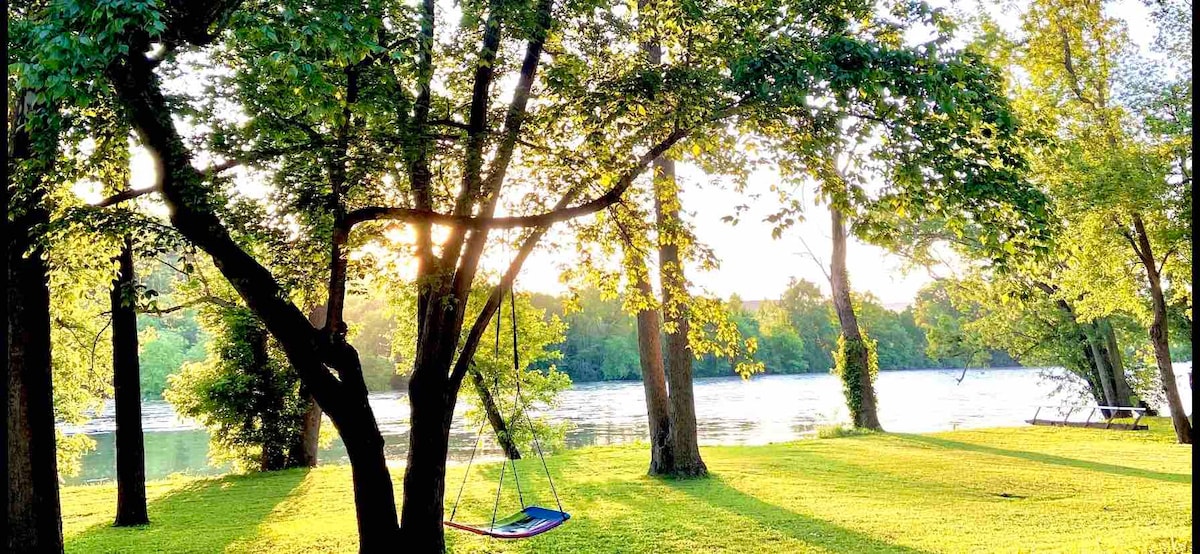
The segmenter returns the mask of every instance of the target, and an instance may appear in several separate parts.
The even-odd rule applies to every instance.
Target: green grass
[[[926,435],[874,434],[755,447],[703,448],[711,479],[677,481],[645,477],[649,457],[645,445],[588,448],[555,455],[547,460],[572,521],[535,539],[505,542],[448,530],[448,540],[454,552],[771,552],[1191,552],[1191,447],[1173,444],[1169,420],[1151,419],[1149,433],[1041,427],[960,431]],[[67,487],[62,491],[67,552],[353,552],[356,546],[355,523],[348,466],[209,479],[178,478],[149,484],[151,526],[120,530],[110,527],[116,492],[112,485]],[[488,521],[500,466],[490,464],[473,468],[456,521]],[[552,507],[553,500],[535,459],[518,464],[526,497]],[[448,504],[453,502],[464,468],[451,467],[447,487]],[[500,517],[517,509],[515,489],[506,486]],[[402,467],[392,471],[398,485]]]

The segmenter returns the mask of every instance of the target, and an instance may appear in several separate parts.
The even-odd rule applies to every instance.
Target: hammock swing
[[[546,463],[531,420],[525,415],[535,448],[555,499],[558,510],[532,505],[526,506],[514,459],[508,458],[522,509],[507,517],[496,519],[507,466],[502,463],[492,516],[490,523],[473,525],[458,523],[454,520],[475,454],[481,441],[483,429],[487,424],[487,418],[481,423],[461,485],[449,519],[443,523],[450,527],[494,538],[515,539],[529,538],[549,531],[561,525],[571,517],[564,511]],[[509,286],[513,338],[513,364],[516,384],[512,425],[521,414],[520,367],[518,349],[517,318],[513,288]],[[495,351],[498,358],[503,297],[502,293],[497,310]],[[494,381],[493,391],[498,394],[499,376]]]

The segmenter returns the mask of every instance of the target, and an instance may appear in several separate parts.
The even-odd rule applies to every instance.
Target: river
[[[880,372],[877,384],[880,420],[885,430],[899,432],[926,432],[953,429],[1024,425],[1038,405],[1078,404],[1078,391],[1060,389],[1058,380],[1046,379],[1044,373],[1060,374],[1062,370],[1028,368],[960,370],[917,370]],[[701,445],[762,444],[794,440],[814,436],[818,427],[848,420],[838,379],[830,374],[764,375],[745,380],[736,377],[697,379],[694,387]],[[568,448],[645,440],[647,426],[641,382],[579,383],[561,394],[558,406],[542,412],[547,417],[572,423],[565,440]],[[197,423],[180,417],[164,401],[146,401],[143,405],[147,479],[159,479],[175,473],[210,475],[228,472],[229,466],[210,463],[208,456],[208,433]],[[99,415],[82,426],[62,429],[68,433],[87,433],[96,440],[96,449],[84,456],[80,474],[64,478],[68,484],[104,482],[113,478],[115,462],[112,403],[107,403]],[[403,392],[371,393],[370,400],[386,442],[385,451],[389,460],[404,461],[407,449],[408,403]],[[478,430],[457,416],[451,431],[451,461],[466,461]],[[338,440],[320,452],[321,463],[343,463],[347,460],[344,448]],[[1191,396],[1187,378],[1191,363],[1176,364],[1179,388],[1184,404],[1190,410]],[[489,439],[480,454],[494,458],[500,453]],[[465,403],[459,402],[458,415],[465,411]]]

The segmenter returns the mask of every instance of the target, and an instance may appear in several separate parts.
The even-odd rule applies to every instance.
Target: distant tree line
[[[832,353],[837,343],[837,325],[830,299],[812,282],[793,279],[779,299],[748,302],[734,296],[725,303],[725,307],[745,337],[754,339],[757,344],[752,360],[763,364],[766,374],[825,373],[833,367]],[[598,289],[584,289],[568,302],[550,295],[535,295],[533,303],[567,322],[565,340],[557,346],[563,357],[554,364],[576,382],[640,379],[635,319],[623,310],[620,299],[604,298]],[[863,325],[877,343],[881,370],[929,368],[986,367],[1018,366],[1004,351],[990,351],[985,358],[972,361],[968,355],[929,355],[925,331],[916,321],[917,305],[898,312],[888,309],[870,294],[857,297]],[[696,377],[733,376],[733,365],[737,361],[706,355],[696,362]]]

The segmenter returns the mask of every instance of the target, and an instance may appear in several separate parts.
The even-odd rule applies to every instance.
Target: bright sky
[[[772,299],[779,297],[792,276],[817,283],[828,294],[828,282],[814,257],[827,266],[831,248],[829,214],[823,206],[809,206],[802,221],[777,240],[771,239],[771,226],[762,219],[778,208],[767,188],[777,177],[766,171],[751,175],[748,189],[763,193],[757,202],[748,202],[735,192],[710,185],[708,179],[695,169],[681,164],[678,172],[683,186],[682,202],[686,217],[692,224],[699,240],[714,251],[721,264],[719,270],[702,272],[694,268],[687,274],[699,293],[714,294],[725,299],[736,293],[745,300]],[[872,293],[887,306],[898,309],[911,303],[917,291],[932,279],[925,268],[908,268],[902,259],[884,250],[851,238],[848,247],[847,263],[852,285],[856,291]],[[518,280],[518,288],[555,294],[567,288],[559,282],[560,268],[572,263],[574,257],[569,249],[552,251],[542,246],[529,258]],[[1120,0],[1111,11],[1126,20],[1131,39],[1144,49],[1153,39],[1153,29],[1147,8],[1138,0]],[[959,2],[945,0],[932,2],[962,12],[983,9],[990,13],[1003,27],[1015,29],[1020,10],[1015,4],[1006,2]],[[142,188],[153,184],[153,171],[148,156],[140,151],[133,160],[133,188]],[[735,226],[721,221],[722,216],[731,215],[732,205],[751,203],[752,210],[740,215],[740,223]],[[511,253],[493,250],[484,266],[497,269],[506,263]],[[94,200],[99,194],[84,187],[79,192]]]

